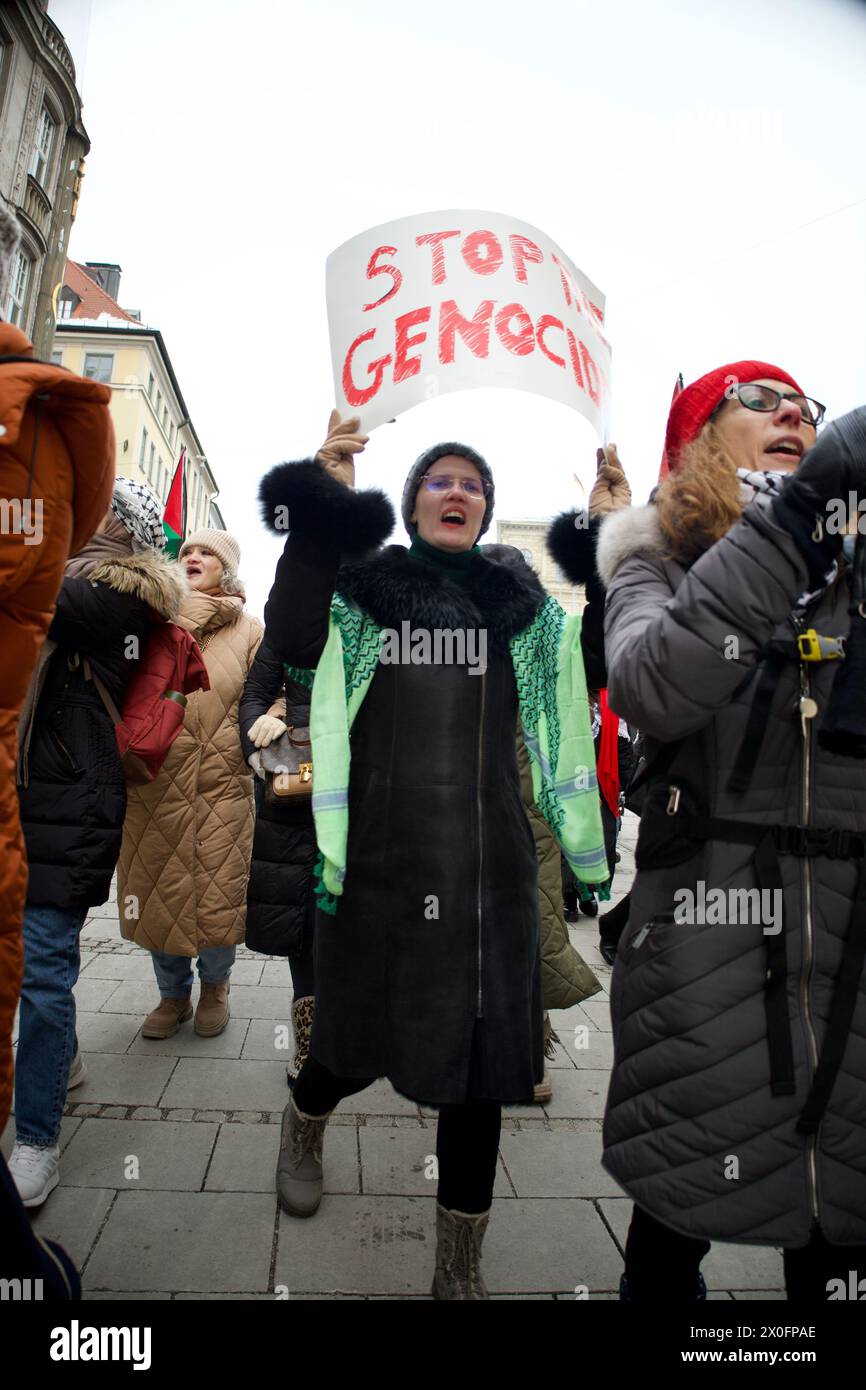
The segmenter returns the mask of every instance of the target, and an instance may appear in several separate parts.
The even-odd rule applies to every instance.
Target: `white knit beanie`
[[[227,531],[208,528],[202,528],[187,536],[178,554],[178,560],[182,559],[186,550],[193,546],[205,547],[214,553],[221,562],[228,575],[233,578],[237,578],[240,562],[240,547],[236,538]]]

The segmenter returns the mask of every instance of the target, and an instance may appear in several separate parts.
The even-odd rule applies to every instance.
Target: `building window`
[[[29,172],[42,186],[46,186],[56,125],[47,108],[43,105],[37,129],[36,136]]]
[[[148,437],[148,433],[146,428],[143,428],[139,456],[139,465],[143,471],[145,462]]]
[[[168,410],[165,406],[163,413],[163,429],[167,436],[168,434]]]
[[[162,394],[160,390],[157,390],[157,392],[155,412],[158,423],[159,421],[162,405]]]
[[[155,453],[155,447],[154,443],[150,443],[148,468],[147,472],[148,482],[152,485],[154,480],[153,475],[154,471]]]
[[[10,287],[4,316],[11,325],[19,325],[23,323],[26,299],[30,275],[31,263],[29,257],[19,248],[16,253],[10,280]]]
[[[62,365],[62,360],[63,354],[62,350],[53,350],[51,356],[51,361],[53,365],[60,366]]]
[[[155,382],[153,373],[150,373],[148,382],[147,393],[149,398],[152,399],[154,386]]]
[[[113,362],[113,354],[99,353],[85,353],[83,374],[85,378],[104,383],[110,383],[112,374]]]

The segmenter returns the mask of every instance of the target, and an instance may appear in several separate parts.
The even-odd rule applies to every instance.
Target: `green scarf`
[[[481,553],[479,545],[472,546],[471,550],[453,553],[443,551],[431,545],[416,534],[408,551],[409,558],[427,568],[439,570],[449,579],[463,588],[468,581],[470,568],[474,557]]]
[[[575,877],[585,883],[603,883],[608,877],[600,814],[594,750],[580,640],[581,617],[569,615],[548,595],[531,624],[509,642],[517,688],[521,721],[530,760],[535,804],[556,836]],[[346,876],[351,746],[350,730],[379,664],[383,628],[336,592],[332,601],[327,642],[315,671],[285,666],[288,675],[312,690],[310,725],[314,771],[313,807],[319,856],[314,873],[318,906],[335,915]]]

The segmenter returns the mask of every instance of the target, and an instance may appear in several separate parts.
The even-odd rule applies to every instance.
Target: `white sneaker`
[[[39,1147],[16,1143],[8,1162],[8,1167],[23,1204],[27,1208],[40,1206],[59,1182],[59,1166],[60,1146]]]
[[[81,1054],[78,1048],[71,1062],[67,1089],[71,1090],[83,1084],[87,1077],[87,1071]]]

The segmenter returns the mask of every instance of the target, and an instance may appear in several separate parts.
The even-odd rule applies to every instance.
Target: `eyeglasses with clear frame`
[[[776,411],[784,400],[794,402],[798,407],[803,423],[811,425],[816,429],[823,421],[826,407],[818,401],[795,392],[782,393],[773,388],[756,382],[732,384],[728,394],[728,399],[732,398],[734,394],[743,406],[751,410],[770,413]]]
[[[426,490],[435,494],[444,494],[451,490],[455,485],[459,485],[465,494],[474,500],[480,500],[487,497],[490,491],[490,485],[486,480],[475,478],[455,478],[448,475],[427,473],[423,475],[421,480],[424,484]]]

